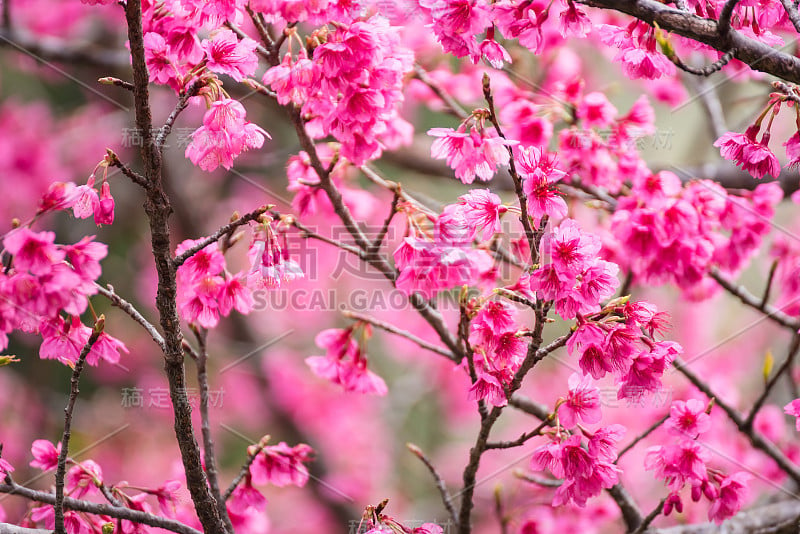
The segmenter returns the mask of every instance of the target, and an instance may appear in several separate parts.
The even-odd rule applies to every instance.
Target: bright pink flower
[[[189,281],[199,279],[207,276],[220,274],[225,268],[225,260],[222,254],[218,249],[217,243],[215,242],[206,246],[189,257],[177,270],[178,277],[184,280]],[[176,247],[175,253],[178,257],[202,241],[200,240],[185,240]]]
[[[483,234],[482,239],[487,240],[497,233],[501,232],[502,228],[500,220],[500,215],[508,209],[502,205],[501,198],[487,189],[473,189],[468,193],[459,197],[459,204],[463,206],[461,211],[468,225],[473,233],[477,233],[478,229],[483,228]]]
[[[493,176],[498,166],[508,164],[510,157],[506,147],[514,143],[493,135],[484,129],[478,130],[473,126],[467,134],[463,125],[457,131],[450,128],[432,128],[426,133],[437,138],[433,143],[431,149],[431,156],[437,159],[445,159],[448,165],[455,170],[456,177],[466,184],[471,184],[476,176],[483,181],[489,181]]]
[[[73,207],[80,196],[80,192],[77,186],[71,182],[53,182],[48,188],[47,192],[43,195],[39,202],[38,213],[44,213],[50,211],[61,210],[65,210]]]
[[[167,42],[161,34],[154,32],[147,32],[144,36],[145,58],[148,69],[150,82],[162,84],[167,84],[176,78],[177,71],[173,65],[172,60]]]
[[[342,386],[346,391],[383,396],[388,392],[387,386],[381,377],[367,369],[367,360],[359,345],[353,338],[353,329],[330,329],[320,332],[314,340],[319,347],[326,349],[326,354],[322,356],[311,356],[304,360],[314,374]]]
[[[258,45],[254,40],[247,38],[239,40],[235,33],[228,29],[221,29],[214,32],[210,38],[203,41],[201,45],[206,53],[208,69],[214,72],[227,74],[237,81],[241,81],[245,77],[253,74],[258,66],[258,59],[254,51]]]
[[[266,138],[271,138],[267,132],[250,122],[245,120],[245,109],[238,101],[225,98],[213,102],[203,119],[203,125],[192,134],[192,140],[186,149],[185,155],[196,165],[206,171],[212,171],[221,165],[228,170],[233,166],[233,160],[243,152],[252,148],[260,148]]]
[[[722,157],[733,162],[756,178],[761,179],[767,174],[777,178],[780,173],[780,164],[775,156],[768,147],[763,137],[761,143],[756,142],[756,136],[759,130],[759,126],[750,126],[744,134],[728,132],[716,141],[713,145],[720,148]],[[764,138],[768,139],[769,135],[765,134]]]
[[[738,472],[725,478],[719,485],[719,496],[713,503],[708,512],[708,518],[713,521],[718,525],[722,524],[726,518],[727,519],[737,514],[741,508],[748,492],[747,483],[751,477],[748,473],[742,472]]]
[[[252,486],[249,475],[244,481],[235,488],[226,504],[229,512],[236,515],[243,516],[250,511],[261,511],[265,508],[267,501],[263,494]]]
[[[250,468],[250,472],[253,482],[260,484],[270,483],[280,488],[291,484],[302,488],[306,483],[309,476],[307,468],[304,464],[310,461],[313,451],[311,447],[305,444],[300,444],[290,448],[285,442],[281,442],[277,445],[265,447],[257,456]]]
[[[273,289],[280,287],[283,283],[288,283],[305,276],[298,263],[290,258],[285,233],[283,235],[283,247],[279,242],[275,232],[269,224],[260,224],[254,228],[254,233],[248,254],[252,266],[247,277],[247,286],[254,289],[268,288]]]
[[[508,402],[502,383],[493,373],[479,372],[475,383],[469,388],[468,400],[478,400],[482,399],[487,401],[491,406],[506,406]]]
[[[594,261],[601,247],[600,240],[583,232],[575,221],[571,219],[566,219],[560,225],[544,236],[542,243],[542,251],[559,273],[572,274],[578,274]]]
[[[65,245],[62,247],[68,260],[77,274],[81,276],[84,280],[91,281],[98,279],[102,272],[100,261],[107,256],[108,246],[94,241],[94,236],[86,236],[76,243],[72,245]]]
[[[82,350],[91,335],[91,329],[83,325],[77,316],[73,316],[70,323],[66,323],[59,315],[55,320],[43,322],[40,328],[43,340],[39,350],[40,359],[56,359],[67,365],[72,365],[77,361]]]
[[[5,479],[5,475],[12,473],[14,471],[14,467],[6,460],[2,458],[0,458],[0,474],[2,474]]]
[[[560,32],[563,37],[568,37],[583,38],[591,32],[593,26],[591,21],[584,11],[578,8],[574,2],[568,0],[566,9],[560,13]]]
[[[480,54],[475,36],[481,34],[491,23],[489,7],[485,0],[420,0],[420,6],[430,11],[430,15],[433,20],[431,28],[445,51],[451,53],[457,57],[469,56],[475,64],[480,58]]]
[[[588,128],[603,128],[611,124],[617,114],[617,109],[611,104],[603,93],[597,92],[592,92],[585,96],[581,101],[577,107],[576,112],[577,117],[583,121],[583,125]]]
[[[707,449],[696,442],[691,440],[683,440],[677,444],[651,447],[647,451],[645,462],[645,470],[655,470],[656,478],[664,480],[674,490],[680,489],[687,482],[695,482],[700,483],[708,478],[706,463],[711,456]]]
[[[96,366],[101,359],[111,364],[118,363],[120,358],[120,352],[129,353],[129,351],[123,342],[118,339],[111,336],[102,331],[86,358],[86,363],[92,366]]]
[[[784,413],[796,417],[796,429],[800,432],[800,399],[795,399],[784,407]]]
[[[265,85],[270,86],[277,95],[278,102],[285,105],[291,102],[301,105],[307,100],[309,91],[314,77],[314,64],[308,57],[304,48],[295,60],[289,52],[284,57],[281,63],[268,69],[263,76],[262,81]]]
[[[800,165],[800,131],[793,134],[784,144],[787,160],[787,167],[794,169],[798,168]]]
[[[114,213],[115,203],[110,191],[110,186],[108,182],[104,181],[101,186],[101,192],[98,198],[97,203],[93,205],[94,218],[95,224],[100,225],[104,224],[109,225],[113,223],[114,219]]]
[[[559,406],[558,413],[560,423],[566,428],[570,429],[580,422],[591,424],[599,422],[602,416],[600,405],[599,389],[592,384],[591,378],[572,373],[568,380],[569,392],[564,402]]]
[[[476,275],[477,268],[470,254],[462,248],[444,245],[440,246],[432,242],[414,238],[408,236],[394,254],[396,266],[400,271],[400,275],[395,283],[396,287],[408,295],[419,293],[427,298],[431,298],[441,290],[471,283]]]
[[[606,427],[599,428],[589,439],[588,444],[588,451],[591,456],[606,462],[612,462],[616,461],[618,455],[615,447],[626,431],[624,426],[617,424],[613,424]]]
[[[103,483],[102,470],[98,464],[91,460],[86,460],[77,464],[68,470],[65,480],[65,486],[70,495],[79,499],[91,493],[97,493],[98,485]]]
[[[504,64],[512,62],[512,58],[503,46],[502,46],[493,39],[486,38],[482,41],[479,48],[481,53],[494,68],[502,69]]]
[[[29,465],[36,468],[46,471],[56,468],[59,455],[61,451],[61,442],[55,447],[49,440],[40,440],[33,441],[31,448],[31,452],[34,458]]]
[[[177,300],[178,308],[182,317],[190,323],[195,323],[205,328],[214,328],[219,322],[219,300],[220,294],[225,284],[225,280],[219,276],[206,276],[196,280],[179,292]]]
[[[42,232],[36,233],[25,227],[21,227],[8,233],[3,240],[3,245],[7,251],[14,256],[13,265],[18,272],[27,270],[36,275],[48,274],[52,269],[54,264],[61,262],[65,257],[65,253],[54,245],[55,236],[54,232]]]
[[[709,429],[711,424],[710,416],[705,412],[706,408],[705,403],[697,399],[690,399],[687,401],[674,401],[671,406],[670,411],[670,416],[665,423],[665,427],[673,434],[684,437],[695,438]]]

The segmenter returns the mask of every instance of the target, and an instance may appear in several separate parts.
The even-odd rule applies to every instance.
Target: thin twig
[[[445,357],[454,361],[454,355],[448,350],[428,342],[409,332],[391,324],[357,312],[346,310],[341,314],[348,318],[368,323],[381,329],[409,340],[416,344],[420,347]]]
[[[186,109],[190,99],[198,94],[199,89],[205,85],[205,81],[199,79],[190,83],[180,94],[178,102],[159,131],[155,140],[155,146],[158,150],[162,149],[167,138],[170,133],[175,122],[182,111]]]
[[[63,509],[99,515],[103,515],[118,519],[126,520],[141,524],[163,529],[180,534],[202,534],[201,532],[178,521],[137,510],[100,503],[89,502],[68,497],[63,497]],[[54,506],[56,502],[56,494],[30,489],[17,484],[12,480],[9,484],[8,477],[6,483],[0,485],[0,493],[20,496],[32,501]]]
[[[414,64],[414,73],[417,78],[430,88],[439,99],[444,103],[451,113],[462,120],[465,120],[469,115],[465,109],[451,96],[439,86],[419,64]]]
[[[123,163],[113,151],[108,150],[108,153],[111,158],[111,165],[119,168],[123,174],[136,184],[144,188],[148,188],[148,183],[145,177],[133,170]]]
[[[224,236],[229,235],[235,230],[251,221],[256,220],[270,208],[270,206],[262,206],[251,212],[250,212],[223,226],[211,235],[200,240],[194,245],[179,255],[174,258],[173,263],[176,268],[181,266],[187,260],[192,256],[207,246],[217,241]]]
[[[262,449],[261,447],[254,447],[252,452],[248,452],[248,457],[237,475],[233,480],[222,496],[223,501],[227,501],[231,496],[233,492],[242,480],[248,475],[250,468]]]
[[[643,520],[639,527],[630,534],[643,534],[652,523],[661,513],[667,498],[662,498],[660,501],[653,509]]]
[[[762,306],[762,301],[750,293],[743,286],[739,286],[722,276],[720,272],[716,269],[712,269],[708,275],[727,291],[738,298],[743,303],[748,306],[765,314],[768,318],[786,328],[796,331],[800,328],[800,323],[780,310],[772,306],[766,305]]]
[[[83,348],[74,366],[70,382],[70,392],[67,405],[64,410],[64,425],[61,443],[61,450],[58,457],[55,479],[55,503],[54,507],[55,523],[54,529],[56,534],[66,534],[64,523],[64,482],[71,430],[72,417],[74,408],[79,391],[79,379],[85,363],[86,358],[102,332],[104,325],[104,319],[102,315],[95,324],[92,333]]]
[[[109,284],[105,287],[99,284],[95,283],[95,287],[99,293],[108,299],[112,305],[120,309],[128,315],[145,329],[151,337],[159,346],[163,351],[165,348],[164,339],[155,326],[144,318],[138,310],[130,303],[115,293],[113,286]]]
[[[768,304],[771,292],[771,290],[778,264],[778,260],[776,259],[771,264],[767,280],[764,291],[759,308],[762,312]]]
[[[744,423],[745,427],[752,428],[756,415],[767,399],[770,393],[778,381],[787,370],[790,369],[795,360],[800,349],[800,333],[795,333],[793,337],[784,362],[773,374],[768,380],[762,393],[755,402]]]
[[[200,405],[201,429],[205,466],[211,492],[215,498],[220,516],[226,524],[231,533],[235,532],[220,491],[214,446],[209,413],[209,385],[207,369],[208,354],[207,343],[208,331],[204,328],[199,329],[193,329],[198,346],[196,362],[197,378],[200,395]]]
[[[618,463],[621,457],[629,451],[658,428],[669,418],[669,413],[663,416],[635,438],[627,445],[621,449],[617,456],[615,463]]]
[[[522,445],[532,438],[541,435],[542,430],[551,424],[551,418],[549,417],[534,429],[521,435],[515,440],[511,441],[489,442],[486,445],[486,449],[505,449],[518,447]]]
[[[458,520],[452,498],[447,490],[445,482],[433,464],[430,460],[419,447],[411,443],[407,443],[406,446],[412,453],[420,459],[429,471],[434,479],[437,488],[439,492],[444,505],[452,521],[456,524]]]

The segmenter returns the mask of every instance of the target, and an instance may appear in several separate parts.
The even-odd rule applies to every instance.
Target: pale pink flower
[[[500,220],[501,214],[508,210],[502,205],[501,198],[487,189],[474,189],[468,193],[459,197],[459,204],[463,206],[461,211],[468,225],[473,233],[477,233],[478,229],[483,228],[483,234],[482,239],[487,240],[497,233],[501,232],[502,228]]]
[[[800,399],[795,399],[785,406],[784,407],[784,413],[796,417],[796,429],[800,432]]]
[[[449,128],[433,128],[428,130],[428,134],[437,138],[433,143],[431,149],[431,156],[437,159],[445,159],[448,165],[455,170],[456,177],[466,184],[472,183],[476,177],[483,181],[489,181],[493,176],[498,166],[508,164],[510,157],[506,147],[514,144],[513,142],[488,134],[486,130],[472,127],[468,133],[463,126],[456,130]]]

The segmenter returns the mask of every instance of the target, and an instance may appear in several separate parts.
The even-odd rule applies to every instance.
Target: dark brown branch
[[[651,25],[655,23],[664,30],[675,33],[711,47],[723,53],[735,48],[734,57],[758,71],[764,72],[794,83],[800,83],[800,58],[770,47],[746,36],[734,30],[730,30],[726,36],[720,29],[721,24],[666,5],[654,0],[580,0],[581,2],[594,7],[614,10],[630,15]]]
[[[779,380],[791,367],[796,359],[797,355],[800,350],[800,333],[795,333],[793,337],[784,362],[773,374],[768,380],[762,393],[755,402],[744,423],[746,428],[752,428],[755,417],[767,399],[770,393]]]
[[[126,520],[141,524],[163,529],[180,534],[204,534],[199,531],[175,520],[170,519],[137,510],[75,499],[64,496],[63,503],[64,509],[98,515],[105,515],[113,518]],[[13,482],[0,484],[0,493],[20,496],[32,501],[55,506],[56,496],[52,493],[38,491],[21,486]]]
[[[143,327],[162,350],[166,350],[163,338],[154,325],[147,321],[135,307],[117,294],[114,289],[109,283],[106,288],[99,284],[95,284],[95,287],[99,293],[108,299],[112,305],[118,308],[124,312]]]
[[[800,323],[795,319],[789,316],[773,306],[766,305],[762,306],[762,302],[748,291],[742,286],[738,286],[726,278],[722,276],[718,270],[713,269],[709,272],[709,276],[728,292],[735,296],[743,303],[748,306],[765,314],[770,319],[780,325],[793,331],[800,329]]]
[[[438,472],[433,464],[430,460],[419,447],[411,443],[407,443],[406,446],[410,451],[422,461],[433,477],[438,491],[451,520],[455,523],[458,521],[454,505],[451,497],[446,487],[444,480]]]
[[[204,329],[195,329],[194,331],[198,346],[196,362],[197,378],[200,396],[200,405],[201,431],[205,466],[210,488],[213,495],[217,502],[218,511],[220,516],[226,524],[230,532],[234,531],[225,503],[220,491],[216,461],[215,447],[211,430],[209,410],[209,385],[207,369],[208,354],[207,341],[208,330]]]
[[[788,0],[780,0],[782,5],[786,12],[789,19],[797,32],[800,33],[800,15],[797,8],[793,3]]]
[[[718,397],[705,382],[690,370],[682,360],[676,359],[673,363],[674,367],[683,374],[696,387],[710,399],[714,398],[716,404],[725,412],[741,433],[747,436],[753,447],[761,451],[774,460],[783,471],[796,483],[800,484],[800,468],[775,445],[754,429],[746,426],[744,417],[736,410]]]
[[[146,65],[143,37],[141,0],[128,0],[125,5],[126,18],[133,71],[134,97],[136,125],[142,137],[141,155],[148,186],[144,208],[149,221],[152,250],[158,277],[158,284],[156,302],[166,348],[164,365],[168,380],[174,416],[174,428],[180,451],[189,491],[200,521],[206,532],[225,533],[228,529],[219,515],[216,501],[210,492],[200,458],[200,450],[194,435],[190,404],[187,396],[181,331],[176,302],[176,268],[173,263],[170,240],[169,219],[172,209],[162,181],[162,154],[152,135],[152,118],[149,97],[149,76]]]
[[[517,439],[512,441],[492,442],[488,442],[486,445],[486,449],[503,449],[519,447],[532,438],[541,435],[541,431],[551,423],[551,418],[549,417],[533,430],[522,434]]]
[[[136,184],[144,188],[148,188],[148,184],[146,178],[123,163],[113,151],[108,150],[108,153],[111,158],[111,165],[119,168],[123,174]]]
[[[79,381],[85,362],[86,358],[102,332],[105,319],[101,316],[97,321],[91,334],[83,348],[74,366],[70,382],[70,392],[67,405],[64,410],[64,426],[61,443],[61,450],[58,457],[55,479],[55,504],[54,508],[55,518],[55,534],[66,534],[64,526],[64,483],[71,431],[72,415],[79,391]]]
[[[621,483],[618,483],[607,490],[607,492],[612,498],[620,509],[624,521],[628,532],[636,530],[643,523],[643,519],[638,507],[631,496]]]
[[[800,517],[800,501],[793,499],[762,506],[740,512],[725,522],[725,532],[735,533],[780,534],[797,534]],[[654,534],[717,534],[721,531],[720,526],[711,523],[683,525],[673,527],[648,531]]]
[[[217,241],[223,237],[232,234],[233,231],[251,221],[256,220],[269,209],[269,206],[263,206],[242,216],[225,225],[220,228],[210,236],[204,238],[175,258],[172,262],[176,268],[181,266],[187,260],[192,256],[207,246]]]
[[[779,263],[777,259],[772,262],[768,275],[768,278],[766,282],[764,291],[759,308],[762,312],[768,304],[774,279],[775,274]]]

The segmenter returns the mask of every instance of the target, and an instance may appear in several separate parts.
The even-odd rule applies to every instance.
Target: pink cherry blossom
[[[206,54],[206,67],[214,72],[227,74],[237,81],[241,81],[244,77],[252,75],[258,66],[258,60],[254,52],[257,46],[256,42],[249,38],[239,39],[234,32],[228,29],[222,29],[213,33],[210,39],[204,40],[201,45]]]
[[[559,421],[566,428],[571,428],[580,422],[591,424],[599,422],[602,416],[600,405],[599,389],[591,383],[590,377],[582,377],[577,374],[572,374],[569,379],[569,392],[563,404],[561,404],[558,410]]]

